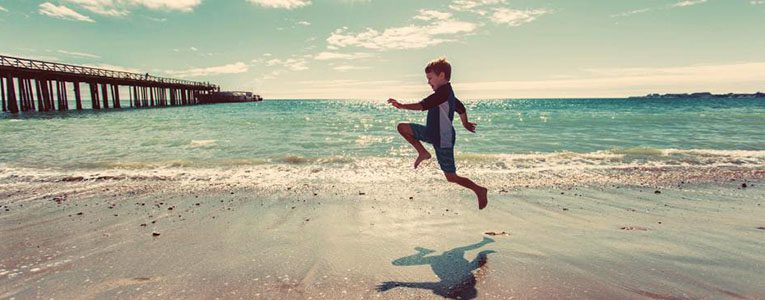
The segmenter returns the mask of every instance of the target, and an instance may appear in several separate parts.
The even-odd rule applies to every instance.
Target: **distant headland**
[[[735,93],[719,94],[714,94],[707,92],[698,92],[696,93],[664,94],[653,93],[645,96],[634,96],[628,98],[669,98],[673,99],[675,98],[690,99],[703,98],[701,99],[716,98],[732,99],[749,98],[765,98],[765,93],[761,92],[750,94]]]

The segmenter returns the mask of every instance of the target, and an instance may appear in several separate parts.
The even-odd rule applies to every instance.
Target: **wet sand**
[[[233,172],[210,171],[211,177],[180,170],[163,171],[156,175],[119,170],[104,172],[2,172],[0,180],[0,298],[77,298],[274,299],[447,298],[514,299],[687,299],[710,298],[752,299],[765,298],[762,269],[765,265],[765,182],[762,168],[717,168],[709,170],[612,170],[604,176],[582,175],[576,180],[563,180],[568,174],[559,172],[490,176],[477,169],[465,172],[491,189],[488,209],[478,211],[473,194],[446,182],[431,169],[401,176],[376,176],[373,181],[362,172],[322,178],[324,170],[286,167],[278,173],[260,174],[258,165]],[[530,176],[547,180],[526,180]]]

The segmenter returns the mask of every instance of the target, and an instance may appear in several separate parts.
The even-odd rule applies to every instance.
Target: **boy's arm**
[[[396,99],[388,99],[388,103],[393,104],[391,105],[399,109],[413,110],[417,110],[419,111],[424,110],[422,104],[420,103],[403,104],[398,102]]]
[[[459,115],[462,123],[465,128],[469,131],[475,133],[476,123],[472,123],[468,121],[468,118],[466,109],[463,104],[459,99],[455,99],[455,110]]]
[[[395,99],[388,99],[388,103],[399,109],[416,110],[423,111],[435,107],[448,100],[449,95],[448,90],[444,89],[440,89],[421,101],[417,103],[404,104],[400,103]]]

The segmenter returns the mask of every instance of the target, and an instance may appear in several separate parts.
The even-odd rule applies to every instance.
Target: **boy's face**
[[[437,75],[433,72],[428,72],[427,71],[426,76],[428,80],[428,83],[431,87],[433,91],[435,91],[441,86],[447,83],[447,81],[445,78],[445,73],[442,72]]]

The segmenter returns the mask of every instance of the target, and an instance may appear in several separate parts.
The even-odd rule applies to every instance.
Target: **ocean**
[[[96,111],[0,115],[0,167],[68,170],[114,168],[147,169],[168,167],[199,168],[223,168],[266,164],[339,165],[360,161],[394,158],[414,158],[415,152],[398,134],[395,128],[398,122],[424,123],[425,112],[396,110],[383,101],[327,100],[273,100],[263,102],[146,109],[127,109],[105,112]],[[455,116],[457,164],[475,161],[488,162],[512,161],[533,158],[534,167],[552,167],[579,163],[583,165],[627,165],[632,164],[667,165],[698,164],[765,164],[765,101],[742,99],[516,99],[500,100],[466,101],[469,118],[478,125],[476,134],[466,131]]]

